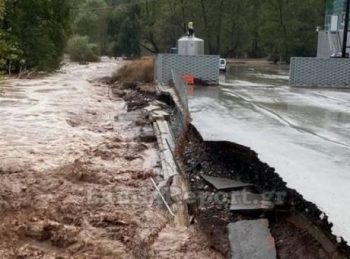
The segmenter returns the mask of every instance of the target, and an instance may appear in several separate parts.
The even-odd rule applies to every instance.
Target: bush
[[[67,44],[67,52],[69,55],[71,60],[77,62],[97,62],[99,61],[98,48],[96,44],[91,44],[88,36],[80,36],[76,35],[69,39],[69,40]]]
[[[125,65],[115,73],[114,74],[112,80],[114,82],[116,81],[124,83],[131,83],[136,82],[149,83],[153,82],[154,78],[154,62],[153,58],[146,57],[141,59],[135,60]]]
[[[4,16],[0,23],[1,39],[5,47],[0,50],[0,57],[6,60],[7,65],[6,69],[10,72],[19,72],[22,68],[49,71],[55,70],[60,66],[66,42],[66,37],[69,30],[69,24],[70,0],[55,1],[39,0],[14,1],[10,0],[0,0],[2,3],[2,15]]]

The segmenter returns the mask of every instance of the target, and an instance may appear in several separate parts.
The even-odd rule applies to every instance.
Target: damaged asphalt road
[[[350,216],[344,206],[350,203],[349,189],[350,151],[350,115],[349,111],[350,95],[350,90],[288,88],[288,75],[279,71],[264,71],[246,68],[242,71],[235,67],[234,74],[226,74],[226,79],[222,78],[221,86],[215,87],[197,88],[193,96],[190,100],[190,107],[194,125],[206,141],[226,141],[239,144],[250,148],[256,152],[261,160],[276,169],[277,174],[286,182],[288,187],[297,191],[307,200],[317,205],[324,214],[319,218],[327,216],[332,224],[332,231],[334,236],[338,237],[340,243],[350,242],[350,228],[346,227],[350,224]]]

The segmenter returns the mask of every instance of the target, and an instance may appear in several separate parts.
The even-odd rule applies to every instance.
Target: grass
[[[113,83],[114,82],[125,83],[134,83],[138,82],[145,83],[152,83],[154,80],[154,61],[152,57],[143,57],[145,58],[138,59],[131,62],[125,65],[120,69],[116,72],[114,74],[112,78]]]

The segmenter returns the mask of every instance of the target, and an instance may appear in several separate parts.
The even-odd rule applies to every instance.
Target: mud
[[[97,78],[106,76],[120,65],[114,61],[106,60],[105,62],[83,66],[74,64],[67,64],[59,73],[38,79],[28,80],[10,80],[4,94],[0,99],[0,113],[9,125],[1,124],[0,141],[0,218],[0,258],[215,258],[221,258],[220,254],[212,250],[198,230],[193,226],[188,229],[179,229],[172,225],[172,219],[154,197],[154,189],[149,177],[156,177],[160,169],[156,142],[151,137],[152,127],[141,110],[154,96],[154,88],[150,86],[135,88],[114,86],[112,91],[123,92],[122,96],[127,102],[112,92],[109,85]],[[17,126],[15,131],[11,131],[10,125]]]

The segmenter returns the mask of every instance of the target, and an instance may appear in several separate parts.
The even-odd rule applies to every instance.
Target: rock
[[[254,258],[265,259],[273,259],[277,257],[276,253],[275,242],[270,232],[268,220],[264,219],[258,220],[239,221],[228,225],[229,236],[231,251],[231,259],[250,259]]]

